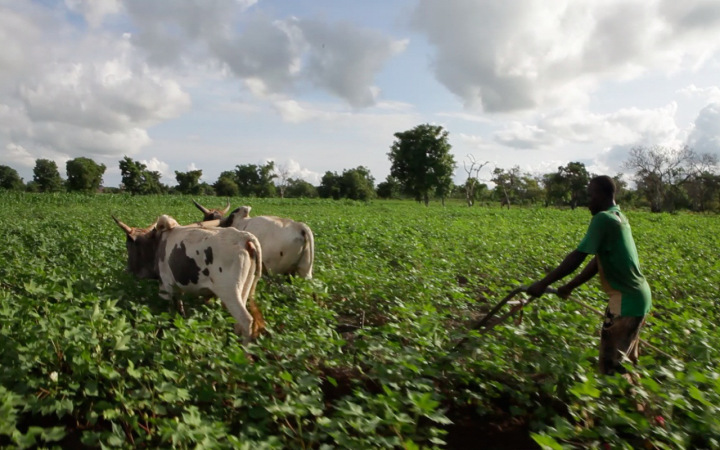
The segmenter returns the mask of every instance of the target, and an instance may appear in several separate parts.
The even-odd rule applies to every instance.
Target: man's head
[[[589,200],[588,207],[592,215],[605,210],[615,204],[615,194],[616,190],[615,185],[611,177],[604,175],[602,176],[598,176],[591,179],[588,188]]]

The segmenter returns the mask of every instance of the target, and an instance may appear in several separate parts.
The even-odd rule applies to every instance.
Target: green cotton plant
[[[489,432],[499,447],[544,448],[719,448],[718,311],[716,289],[720,282],[720,266],[713,254],[720,229],[716,216],[691,214],[659,215],[629,210],[643,271],[652,286],[655,302],[640,336],[665,354],[641,346],[639,367],[627,367],[640,380],[633,386],[620,377],[601,377],[596,370],[600,320],[573,302],[546,295],[526,307],[521,321],[515,316],[484,334],[469,329],[514,287],[537,279],[562,258],[582,236],[589,219],[588,211],[527,208],[472,207],[454,201],[424,207],[409,201],[336,202],[331,200],[230,198],[231,206],[252,205],[254,215],[276,215],[306,222],[315,234],[314,279],[262,277],[256,295],[270,332],[246,347],[232,331],[233,320],[218,300],[187,299],[183,318],[159,294],[156,280],[138,280],[126,272],[125,236],[110,217],[111,213],[131,226],[148,227],[160,214],[169,214],[184,224],[201,219],[189,196],[154,196],[0,193],[0,368],[0,447],[67,447],[78,443],[96,447],[371,448],[461,448],[464,430],[472,429],[480,440]],[[596,280],[575,291],[572,297],[601,310],[606,300]],[[194,198],[208,207],[224,205],[224,198]],[[467,345],[457,350],[456,342],[467,337]]]

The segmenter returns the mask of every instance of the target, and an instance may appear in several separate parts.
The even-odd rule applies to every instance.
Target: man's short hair
[[[606,175],[603,175],[594,177],[590,180],[590,184],[595,185],[598,191],[608,198],[615,199],[616,188],[615,184],[612,178]]]

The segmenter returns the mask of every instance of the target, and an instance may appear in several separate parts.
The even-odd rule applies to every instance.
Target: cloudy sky
[[[108,166],[104,185],[115,186],[121,181],[117,162],[126,155],[162,172],[164,183],[175,185],[174,170],[203,169],[203,181],[215,182],[220,172],[241,164],[258,164],[271,160],[315,184],[326,170],[339,172],[362,165],[368,167],[379,183],[391,169],[387,154],[396,133],[426,122],[447,128],[458,167],[456,179],[464,179],[462,164],[468,157],[491,162],[480,177],[489,177],[490,168],[519,166],[524,171],[543,174],[571,161],[582,161],[592,172],[615,174],[621,170],[629,148],[636,145],[692,146],[698,151],[720,155],[720,2],[716,0],[360,0],[190,0],[180,1],[112,0],[0,0],[0,164],[12,166],[29,182],[37,157],[55,160],[64,176],[65,161],[83,155]]]

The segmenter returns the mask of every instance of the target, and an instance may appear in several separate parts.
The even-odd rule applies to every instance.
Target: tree
[[[528,173],[526,173],[521,176],[520,191],[520,197],[524,203],[534,204],[542,200],[545,194],[540,184],[540,179]]]
[[[441,127],[428,124],[424,124],[407,131],[395,133],[395,140],[388,155],[392,163],[391,175],[396,178],[403,187],[404,191],[419,201],[423,200],[427,207],[429,201],[429,195],[433,190],[444,198],[448,193],[449,182],[456,164],[450,151],[451,147],[448,140],[448,132]]]
[[[706,211],[712,209],[717,209],[718,200],[718,195],[720,192],[720,177],[717,173],[718,169],[718,156],[707,153],[698,155],[693,153],[688,161],[690,176],[685,182],[685,189],[689,198],[691,208],[696,211]]]
[[[340,178],[340,196],[344,198],[367,201],[375,197],[374,179],[371,175],[369,169],[363,166],[358,166],[357,168],[345,170]]]
[[[690,200],[692,209],[696,211],[702,211],[717,210],[720,205],[720,176],[716,174],[706,171],[694,176],[687,182],[685,187]]]
[[[554,205],[564,205],[569,203],[569,193],[566,188],[565,181],[559,172],[551,172],[543,175],[542,183],[545,190],[545,206]]]
[[[475,199],[475,190],[479,183],[479,173],[483,167],[487,165],[489,161],[482,163],[478,162],[473,155],[467,155],[467,159],[463,161],[464,169],[467,175],[467,178],[464,186],[465,196],[468,207],[473,206]]]
[[[367,201],[375,197],[374,179],[371,175],[369,169],[363,166],[358,166],[357,168],[344,170],[341,176],[334,172],[327,171],[322,178],[320,186],[317,187],[318,195],[322,198],[330,198],[337,199],[344,198]]]
[[[289,178],[287,181],[287,185],[285,191],[285,195],[290,198],[314,198],[318,197],[318,192],[317,188],[310,183],[304,180],[300,179],[295,179]]]
[[[624,163],[625,167],[635,171],[634,175],[637,189],[648,201],[652,212],[670,211],[679,206],[683,201],[692,202],[684,188],[685,184],[694,179],[702,179],[702,173],[712,174],[717,167],[717,157],[710,154],[698,154],[687,146],[680,149],[673,149],[659,146],[647,147],[640,146],[631,148],[628,160]]]
[[[277,186],[280,193],[280,197],[283,198],[285,197],[286,189],[288,188],[290,180],[291,180],[289,176],[290,172],[289,168],[284,164],[278,166],[275,170],[274,174],[278,181]]]
[[[321,198],[330,198],[337,199],[341,198],[341,177],[335,172],[326,171],[321,180],[321,184],[317,189],[318,193]]]
[[[0,189],[13,190],[21,190],[25,187],[22,179],[16,170],[8,166],[0,165]]]
[[[167,187],[162,184],[160,180],[161,176],[160,172],[147,170],[147,166],[139,161],[135,161],[128,157],[124,157],[119,163],[119,167],[121,172],[121,180],[123,189],[128,192],[134,195],[161,194],[167,192]]]
[[[628,188],[628,184],[623,178],[623,174],[619,173],[612,177],[616,190],[615,196],[616,200],[620,204],[628,204],[632,203],[634,195],[634,191]]]
[[[235,181],[239,190],[239,195],[244,196],[267,197],[273,197],[276,193],[276,188],[272,180],[278,176],[274,174],[274,162],[270,161],[263,165],[258,166],[253,164],[243,165],[237,165],[235,172]]]
[[[587,186],[590,180],[590,176],[584,164],[579,162],[571,162],[564,166],[559,166],[557,172],[543,176],[543,183],[546,195],[545,200],[546,206],[550,204],[569,204],[572,209],[587,202]]]
[[[564,166],[558,168],[560,176],[564,181],[570,194],[570,203],[571,209],[575,209],[580,203],[587,203],[587,187],[591,178],[584,164],[579,162],[571,162]]]
[[[220,175],[217,181],[213,185],[213,187],[217,196],[228,197],[235,197],[239,196],[239,189],[237,184],[235,181],[235,173],[230,171],[223,171]]]
[[[199,184],[198,189],[198,195],[208,196],[212,196],[217,195],[213,186],[205,182],[203,182]]]
[[[378,184],[376,189],[376,193],[379,198],[388,199],[393,199],[400,198],[401,188],[400,184],[396,178],[392,177],[392,175],[387,175],[386,180]]]
[[[199,195],[203,189],[198,181],[202,176],[202,170],[192,170],[194,171],[183,172],[175,171],[176,179],[178,183],[176,188],[179,193],[190,195]]]
[[[63,181],[60,176],[57,165],[54,161],[46,159],[37,159],[36,164],[33,170],[33,180],[36,184],[40,192],[57,192],[63,190]]]
[[[495,167],[493,171],[493,176],[490,180],[495,183],[495,190],[501,199],[501,206],[507,206],[509,209],[512,202],[516,201],[520,178],[519,173],[519,166],[516,166],[506,172],[505,169]]]
[[[101,186],[106,168],[105,164],[97,164],[92,159],[84,157],[79,157],[66,162],[66,168],[67,180],[66,184],[68,191],[76,191],[89,193],[96,192]]]

